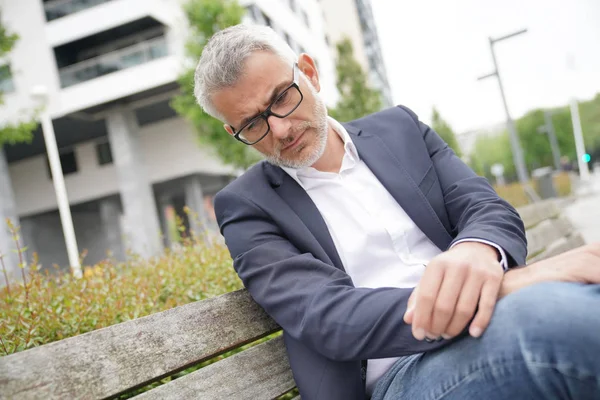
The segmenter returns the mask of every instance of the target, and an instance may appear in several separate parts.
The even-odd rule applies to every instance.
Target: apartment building
[[[87,253],[84,263],[94,263],[104,258],[109,250],[117,259],[124,259],[127,249],[145,256],[157,255],[173,239],[160,233],[168,231],[169,215],[179,214],[188,228],[215,227],[211,197],[239,173],[223,164],[210,150],[200,145],[190,124],[172,110],[169,103],[178,90],[177,77],[185,66],[195,64],[195,60],[185,60],[184,47],[188,34],[181,0],[1,0],[1,19],[7,29],[18,34],[20,39],[8,58],[0,61],[0,68],[9,73],[0,82],[5,104],[0,107],[0,122],[16,121],[37,106],[30,93],[35,86],[44,85],[49,93],[47,107],[55,130],[79,251]],[[0,152],[0,217],[19,221],[23,238],[31,252],[37,252],[44,269],[54,264],[67,267],[68,260],[41,128],[37,129],[32,144],[6,145]],[[260,0],[239,2],[248,10],[243,22],[269,24],[284,37],[297,52],[307,51],[317,59],[324,82],[323,94],[329,106],[336,102],[334,66],[325,38],[322,14],[318,0]],[[7,231],[0,228],[0,252],[13,248]],[[199,221],[188,220],[183,212],[185,204],[199,214]],[[17,265],[14,254],[8,253],[6,263],[14,269]]]
[[[352,42],[355,57],[368,75],[369,81],[372,87],[380,91],[384,107],[393,106],[393,101],[385,67],[370,0],[320,0],[323,11],[326,26],[327,40],[335,55],[335,44],[347,36]]]

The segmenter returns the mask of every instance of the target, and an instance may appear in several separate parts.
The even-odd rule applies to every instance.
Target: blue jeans
[[[459,400],[482,399],[486,400],[559,399],[600,400],[600,285],[588,285],[558,282],[551,282],[534,285],[517,291],[498,302],[492,320],[484,334],[478,339],[466,336],[438,350],[401,358],[376,384],[372,400],[406,399],[411,400]]]

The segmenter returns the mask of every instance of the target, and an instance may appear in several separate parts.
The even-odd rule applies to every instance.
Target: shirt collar
[[[334,132],[338,134],[342,139],[344,143],[344,147],[345,151],[341,169],[339,170],[341,171],[345,169],[351,169],[360,159],[358,152],[347,131],[340,123],[331,117],[328,116],[328,121]],[[301,187],[305,188],[301,178],[309,178],[319,174],[324,174],[312,167],[306,167],[298,169],[286,167],[281,167],[284,171],[294,179]]]

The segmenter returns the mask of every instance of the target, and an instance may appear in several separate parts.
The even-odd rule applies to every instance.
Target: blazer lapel
[[[407,172],[401,161],[396,158],[388,146],[378,136],[369,134],[349,125],[344,125],[350,135],[358,151],[360,157],[413,221],[438,248],[444,251],[451,242],[452,238],[446,230],[431,206],[414,181]]]
[[[282,169],[269,164],[265,164],[269,176],[273,187],[280,196],[292,209],[321,246],[333,265],[339,269],[344,270],[344,268],[332,238],[325,222],[316,206],[310,197],[302,187]]]

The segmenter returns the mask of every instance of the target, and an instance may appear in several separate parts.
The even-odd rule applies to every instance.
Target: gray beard
[[[270,163],[276,166],[296,169],[300,169],[312,166],[315,163],[321,158],[325,151],[328,133],[327,110],[324,103],[312,86],[310,86],[316,100],[313,112],[315,119],[314,123],[306,121],[295,127],[296,135],[288,140],[279,142],[273,154],[265,155],[266,160]],[[310,141],[306,144],[298,146],[294,151],[297,155],[307,146],[314,146],[309,153],[300,158],[290,159],[282,158],[281,153],[281,149],[294,140],[304,131],[312,128],[316,135],[315,142],[311,143]]]

